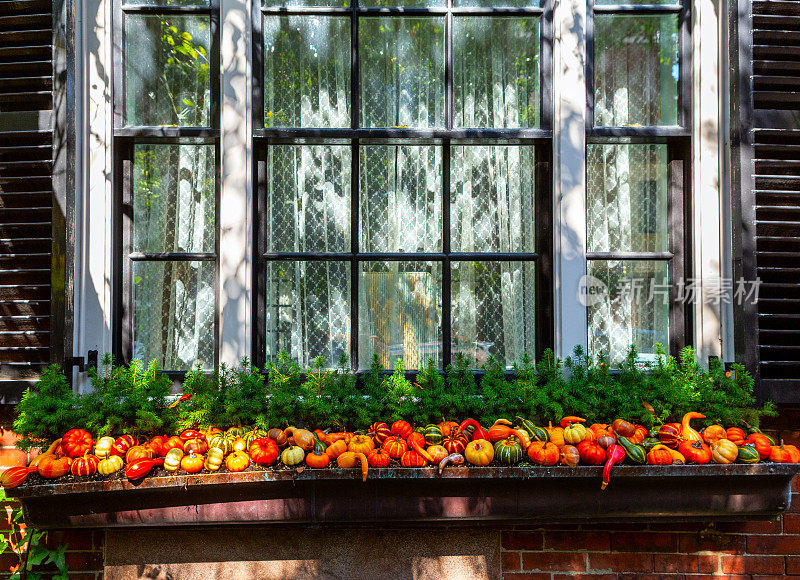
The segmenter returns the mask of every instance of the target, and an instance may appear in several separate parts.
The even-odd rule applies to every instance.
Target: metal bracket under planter
[[[23,504],[27,524],[40,528],[111,527],[249,523],[294,523],[303,524],[391,522],[438,522],[604,521],[636,518],[703,519],[742,519],[777,515],[790,506],[792,477],[800,472],[800,465],[767,463],[751,465],[662,466],[620,466],[613,469],[609,488],[600,491],[601,467],[447,467],[442,477],[432,468],[398,468],[370,469],[367,481],[362,483],[359,469],[287,470],[149,477],[135,484],[123,479],[27,486],[8,491]]]

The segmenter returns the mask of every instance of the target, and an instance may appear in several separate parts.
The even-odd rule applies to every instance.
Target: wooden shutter
[[[800,402],[800,276],[800,0],[753,1],[753,42],[752,77],[754,116],[753,135],[755,222],[755,251],[756,271],[762,282],[757,310],[758,320],[758,362],[761,381],[760,391],[765,397],[777,402]]]
[[[50,360],[50,331],[52,184],[52,52],[52,6],[50,2],[39,0],[0,0],[0,402],[13,402]]]

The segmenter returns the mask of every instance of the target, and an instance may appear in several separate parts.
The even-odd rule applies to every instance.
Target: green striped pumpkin
[[[429,424],[424,428],[423,433],[425,440],[428,445],[440,445],[443,439],[441,429],[438,425],[433,424]]]
[[[549,436],[547,430],[541,427],[536,425],[530,420],[518,416],[517,419],[520,421],[522,429],[527,432],[530,437],[531,441],[536,441],[549,442]]]
[[[747,464],[757,463],[760,459],[759,454],[754,445],[747,445],[739,446],[737,460],[741,463],[749,463]]]
[[[524,453],[522,447],[517,439],[514,437],[498,441],[494,444],[495,458],[502,463],[508,465],[514,465],[518,463],[523,459]]]
[[[235,438],[225,433],[218,433],[211,438],[208,443],[210,448],[214,447],[222,450],[223,454],[226,456],[233,451],[233,442]]]

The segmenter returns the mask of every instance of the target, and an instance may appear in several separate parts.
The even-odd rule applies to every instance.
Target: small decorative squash
[[[581,423],[570,423],[564,430],[564,440],[566,444],[575,446],[584,440],[587,436],[587,430]]]
[[[306,455],[305,460],[307,465],[312,468],[324,468],[328,466],[331,458],[323,451],[319,448],[315,447],[314,450]],[[277,444],[275,447],[277,453]]]
[[[45,478],[52,479],[66,475],[69,471],[72,460],[68,457],[61,457],[59,458],[54,455],[47,455],[41,459],[36,466],[39,475]]]
[[[398,420],[393,423],[390,430],[392,436],[398,436],[406,439],[412,434],[413,430],[412,426],[406,421],[402,420]]]
[[[341,439],[333,442],[327,447],[326,452],[330,459],[334,459],[338,458],[338,456],[347,451],[347,445],[343,439]]]
[[[438,424],[441,431],[443,437],[446,437],[451,434],[454,430],[458,429],[459,425],[456,421],[443,421]]]
[[[105,436],[98,439],[95,446],[94,455],[101,459],[105,459],[111,453],[111,449],[115,441],[113,437]]]
[[[198,455],[192,452],[183,457],[180,464],[182,469],[186,472],[192,474],[197,473],[202,470],[205,460],[205,459],[202,455]]]
[[[230,437],[223,433],[220,433],[213,436],[209,441],[209,447],[215,447],[219,449],[226,455],[233,451],[233,441],[234,439]]]
[[[699,440],[693,441],[685,440],[679,445],[678,450],[685,458],[688,463],[705,464],[710,463],[712,454],[710,448]]]
[[[746,435],[742,429],[737,427],[731,427],[726,430],[726,438],[731,441],[738,446],[741,446],[745,444]]]
[[[616,444],[617,440],[614,435],[604,435],[597,438],[597,444],[606,449],[612,445]]]
[[[506,439],[496,442],[494,446],[494,456],[502,463],[508,465],[514,465],[518,463],[522,460],[524,454],[521,443],[513,436]]]
[[[470,464],[478,466],[487,466],[494,458],[494,449],[490,442],[486,440],[478,439],[470,442],[466,447],[464,455],[466,459]]]
[[[612,424],[611,428],[616,434],[628,437],[632,437],[634,434],[636,429],[635,425],[623,419],[616,419]]]
[[[268,430],[266,436],[275,441],[279,448],[282,448],[288,445],[288,438],[285,434],[283,430],[274,428]]]
[[[225,465],[228,470],[232,472],[240,472],[245,470],[250,465],[250,459],[246,452],[240,451],[234,451],[225,458]]]
[[[558,447],[554,444],[550,442],[534,441],[528,448],[527,452],[530,460],[537,465],[548,466],[556,465],[558,463],[560,455]]]
[[[209,471],[215,471],[219,470],[224,460],[224,454],[222,450],[216,447],[210,447],[207,454],[206,458],[204,462],[204,468]]]
[[[36,469],[25,466],[15,466],[17,467],[12,467],[5,470],[0,475],[0,486],[5,489],[10,489],[15,488],[22,484],[32,472],[36,471]]]
[[[93,441],[90,433],[82,429],[71,429],[62,436],[61,446],[64,455],[71,458],[78,458],[88,453],[92,448]]]
[[[404,467],[422,467],[427,466],[428,460],[421,455],[415,450],[408,450],[402,455],[401,460],[401,465]]]
[[[154,451],[154,457],[161,457],[165,456],[167,451],[165,448],[167,437],[163,435],[159,435],[152,437],[150,441],[145,445]]]
[[[782,446],[788,451],[790,455],[791,463],[800,463],[800,450],[795,445],[785,444]]]
[[[640,444],[646,439],[648,435],[648,431],[644,426],[640,425],[636,425],[634,435],[630,438],[632,442],[636,444]]]
[[[348,450],[357,453],[364,453],[366,455],[375,448],[372,437],[365,435],[355,435],[350,441],[347,446]]]
[[[647,463],[654,465],[669,465],[673,464],[673,456],[671,450],[666,446],[662,444],[655,445],[647,455]]]
[[[90,476],[96,473],[99,462],[97,456],[86,454],[82,457],[76,458],[72,463],[70,470],[71,474],[77,476]]]
[[[529,442],[540,441],[549,441],[549,434],[546,429],[535,424],[531,421],[517,415],[517,419],[520,423],[521,429],[524,430],[529,437]]]
[[[720,425],[715,424],[707,427],[703,430],[702,435],[703,440],[706,444],[711,445],[717,441],[721,439],[726,439],[726,430]]]
[[[385,449],[392,459],[400,459],[404,453],[409,449],[405,439],[398,435],[389,437],[383,444],[383,449]]]
[[[724,438],[719,438],[711,445],[712,457],[713,462],[719,464],[729,464],[734,462],[738,457],[738,447],[730,441]]]
[[[284,464],[288,466],[292,466],[300,464],[304,459],[305,455],[305,451],[301,447],[297,446],[292,446],[285,449],[281,454],[281,460]]]
[[[463,454],[464,451],[468,442],[467,438],[460,430],[456,429],[451,431],[449,435],[443,438],[442,445],[448,452],[450,454],[456,453]]]
[[[661,425],[657,433],[657,437],[661,443],[671,449],[677,449],[680,442],[681,432],[681,426],[676,423],[666,423],[668,424]]]
[[[97,470],[100,475],[107,476],[112,474],[122,469],[124,464],[122,457],[117,455],[109,455],[98,463]]]
[[[177,436],[173,436],[166,441],[164,445],[164,449],[168,452],[172,449],[179,449],[184,452],[184,441]]]
[[[684,415],[681,424],[681,435],[684,440],[693,443],[697,441],[702,442],[702,437],[697,431],[690,426],[691,419],[704,419],[705,415],[695,412],[689,412]]]
[[[375,422],[370,426],[369,433],[373,438],[375,445],[378,446],[382,445],[387,438],[391,436],[391,430],[388,425],[384,422]]]
[[[136,446],[138,442],[137,439],[130,435],[124,435],[117,438],[112,446],[111,453],[125,457],[127,452],[131,447]],[[182,441],[181,443],[181,449],[182,447]]]
[[[772,451],[772,442],[764,435],[760,433],[751,433],[744,442],[753,444],[756,449],[759,453],[761,459],[767,459],[770,455]]]
[[[185,441],[184,448],[184,452],[187,454],[194,453],[198,455],[201,455],[206,453],[208,449],[208,444],[206,440],[198,438],[194,438]]]
[[[565,445],[560,448],[560,463],[569,467],[576,467],[580,462],[580,453],[576,447],[571,445]]]
[[[548,422],[548,427],[546,428],[548,432],[549,440],[553,443],[558,447],[561,447],[566,444],[564,437],[564,430],[561,426],[552,427],[552,422]]]
[[[771,452],[769,458],[770,461],[777,463],[793,463],[792,459],[788,450],[782,445],[772,446]]]
[[[750,444],[745,444],[738,448],[737,460],[741,463],[751,464],[758,463],[760,459],[760,456],[754,445]]]
[[[127,452],[125,458],[125,462],[130,463],[138,459],[151,459],[155,457],[155,453],[152,448],[142,445],[138,445],[130,448]]]
[[[315,435],[312,432],[305,429],[301,429],[290,426],[283,431],[285,435],[292,438],[294,442],[294,445],[300,447],[303,451],[308,451],[312,450],[317,439]]]
[[[579,453],[581,462],[587,465],[600,465],[604,463],[606,459],[606,450],[596,443],[589,441],[583,441],[576,446]]]
[[[277,459],[280,452],[277,443],[268,437],[262,437],[254,440],[250,445],[249,450],[249,454],[253,462],[258,465],[265,466],[273,464]]]
[[[267,437],[267,432],[263,430],[258,428],[254,428],[246,433],[243,437],[248,448],[256,439]]]
[[[245,451],[248,449],[248,445],[243,437],[237,437],[233,440],[232,447],[233,451]]]
[[[392,458],[385,449],[373,449],[367,456],[368,463],[370,467],[375,468],[383,468],[388,466]]]
[[[433,464],[437,464],[444,458],[450,454],[442,445],[431,445],[427,447],[426,451],[431,458]]]
[[[424,437],[427,445],[440,445],[443,439],[442,428],[438,425],[433,424],[429,424],[424,427],[423,433]]]
[[[191,439],[199,438],[201,439],[205,439],[205,435],[201,431],[194,429],[186,429],[181,432],[179,436],[182,440],[187,441]]]
[[[337,457],[337,465],[342,468],[348,469],[356,466],[356,465],[360,460],[362,471],[362,481],[366,481],[369,467],[367,459],[364,453],[346,452]]]
[[[180,468],[180,464],[184,454],[183,450],[179,448],[173,448],[168,451],[164,459],[164,469],[171,473],[175,473]]]

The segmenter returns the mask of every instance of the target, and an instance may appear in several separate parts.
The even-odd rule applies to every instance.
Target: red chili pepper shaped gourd
[[[582,423],[586,422],[586,419],[580,417],[574,416],[567,416],[562,418],[560,425],[561,427],[566,429],[567,426],[573,423]]]
[[[609,485],[610,474],[612,466],[623,461],[626,455],[623,447],[619,445],[615,444],[609,447],[606,451],[606,460],[603,471],[603,476],[601,490],[603,490]]]
[[[125,473],[126,477],[130,480],[136,480],[141,478],[148,474],[155,466],[159,466],[164,464],[164,458],[159,458],[151,459],[143,458],[134,461],[126,466]]]
[[[474,430],[470,439],[471,441],[481,439],[489,440],[488,433],[475,419],[465,419],[459,426],[459,431],[466,432],[467,427],[473,427]]]

